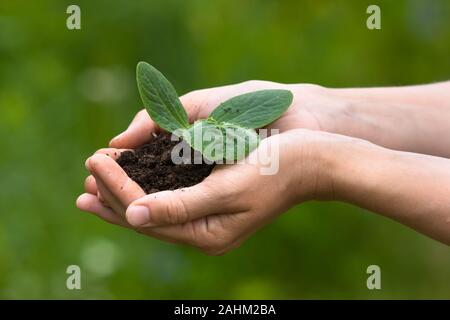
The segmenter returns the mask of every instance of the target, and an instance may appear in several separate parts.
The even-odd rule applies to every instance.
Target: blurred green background
[[[110,138],[125,128],[140,106],[134,75],[136,63],[141,60],[149,61],[165,73],[181,94],[194,89],[257,79],[285,82],[308,82],[334,87],[407,85],[448,79],[450,74],[450,1],[312,1],[164,0],[142,1],[21,1],[3,0],[0,7],[0,298],[348,298],[450,298],[450,248],[391,221],[354,207],[335,203],[310,203],[295,208],[256,234],[238,249],[222,257],[208,257],[192,249],[166,244],[108,224],[75,208],[75,198],[81,193],[85,176],[84,161],[94,150],[106,145]],[[382,7],[382,31],[371,31],[366,28],[366,6],[375,3]],[[372,264],[380,265],[382,272],[382,290],[369,291],[366,287],[366,267]],[[66,290],[66,267],[72,264],[80,265],[82,272],[82,290]],[[66,8],[70,3],[81,6],[81,30],[71,31],[66,28]]]

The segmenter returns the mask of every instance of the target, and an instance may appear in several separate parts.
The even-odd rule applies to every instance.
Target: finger
[[[99,178],[97,178],[97,182],[98,192],[97,197],[100,202],[106,207],[110,208],[118,215],[122,217],[124,217],[126,208],[110,191]]]
[[[137,113],[135,117],[132,121],[128,128],[123,132],[114,138],[110,141],[109,146],[115,148],[128,148],[133,149],[138,147],[152,139],[152,134],[159,130],[156,124],[150,117],[145,109],[143,109]]]
[[[200,117],[201,111],[206,109],[207,101],[207,96],[197,93],[200,91],[194,91],[184,95],[179,98],[188,116],[188,120],[191,124]]]
[[[233,197],[229,191],[218,188],[213,188],[207,183],[203,182],[192,187],[180,189],[173,191],[163,191],[142,197],[131,203],[127,209],[126,214],[126,219],[131,225],[138,226],[159,226],[181,224],[198,219],[205,216],[217,214],[221,212],[233,213],[234,211],[239,209],[233,203]],[[233,195],[235,191],[231,192]]]
[[[133,229],[122,217],[118,215],[112,210],[103,206],[97,198],[96,196],[86,193],[79,196],[76,202],[76,205],[80,210],[91,213],[103,220],[109,223],[121,226],[126,228]],[[193,229],[191,225],[176,225],[178,226],[173,226],[157,228],[146,228],[134,229],[143,234],[165,241],[173,243],[180,243],[194,245]]]
[[[97,197],[86,193],[79,196],[76,202],[77,207],[81,210],[91,213],[103,220],[109,223],[121,226],[126,228],[133,229],[143,234],[168,242],[181,244],[196,245],[195,240],[193,226],[192,224],[180,225],[164,227],[150,228],[135,228],[128,224],[122,217],[118,215],[111,209],[104,207],[100,202]]]
[[[98,188],[101,190],[97,191],[97,197],[98,199],[103,205],[104,206],[108,208],[112,208],[111,206],[103,196],[101,192],[105,192],[105,188],[103,186],[102,188]],[[123,206],[120,205],[118,208],[119,208],[121,212],[124,210]],[[119,211],[115,212],[118,213],[119,213]]]
[[[114,160],[117,160],[120,156],[122,152],[127,151],[132,151],[131,149],[127,149],[109,148],[103,148],[96,151],[95,154],[103,154],[108,156]]]
[[[180,101],[181,101],[188,115],[189,121],[191,123],[198,119],[207,118],[210,113],[222,102],[233,96],[232,91],[233,86],[225,86],[221,87],[210,88],[192,91],[180,97]]]
[[[157,227],[134,227],[136,231],[142,234],[164,241],[177,244],[183,244],[198,247],[202,244],[198,241],[196,233],[200,223],[192,222],[184,224],[172,225]]]
[[[114,224],[129,228],[130,226],[123,218],[116,214],[110,209],[103,206],[95,195],[87,193],[80,195],[76,201],[76,205],[80,210],[92,213],[102,219],[112,224]]]
[[[102,148],[98,150],[93,154],[102,154],[107,156],[113,159],[113,160],[117,160],[124,151],[134,151],[130,149],[126,149],[108,148]],[[85,165],[86,169],[90,171],[89,162],[89,158],[88,158],[85,163]]]
[[[117,200],[123,207],[127,207],[133,201],[145,195],[145,193],[139,185],[130,178],[128,176],[122,168],[111,158],[102,154],[94,154],[89,160],[89,167],[91,168],[91,172],[96,179],[99,190],[109,204],[112,205],[117,201],[110,202],[110,200]],[[109,192],[104,192],[106,190]]]
[[[110,206],[103,196],[98,190],[97,185],[95,178],[91,175],[86,178],[85,183],[85,191],[92,194],[97,195],[98,198],[103,205],[107,207],[111,207]],[[103,148],[98,150],[93,154],[102,154],[106,155],[115,160],[117,160],[120,156],[122,152],[126,151],[130,151],[130,149]],[[87,159],[85,164],[87,169],[90,170],[89,159]]]
[[[196,247],[209,254],[219,254],[238,246],[247,236],[246,229],[249,229],[249,221],[247,212],[243,213],[237,213],[222,215],[220,214],[199,219],[182,224],[171,225],[155,227],[135,227],[138,232],[172,243],[185,244]]]
[[[200,118],[205,118],[222,102],[233,96],[255,90],[259,86],[257,82],[253,85],[249,84],[245,85],[231,85],[219,87],[192,91],[180,97],[180,99],[191,123]],[[157,133],[160,129],[154,121],[150,117],[145,109],[139,111],[127,129],[110,141],[110,146],[116,148],[135,148],[149,141],[152,137],[152,133]]]
[[[85,180],[84,184],[85,192],[94,195],[96,195],[98,191],[97,188],[96,184],[95,179],[92,175],[89,175]]]
[[[89,175],[85,180],[85,192],[97,196],[99,201],[106,207],[110,208],[110,206],[104,198],[103,196],[98,189],[96,181],[94,177],[95,176]]]

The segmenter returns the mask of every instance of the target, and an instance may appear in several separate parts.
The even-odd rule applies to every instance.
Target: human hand
[[[244,93],[267,89],[283,89],[290,90],[293,94],[293,102],[287,111],[279,118],[267,127],[269,129],[274,128],[278,129],[282,132],[293,129],[302,128],[328,131],[329,127],[324,127],[325,121],[321,120],[326,118],[324,110],[326,106],[330,106],[334,101],[325,94],[326,89],[317,85],[305,84],[282,84],[273,82],[253,80],[237,84],[193,91],[180,97],[180,99],[187,113],[191,123],[198,119],[207,118],[210,113],[221,103],[233,97]],[[138,147],[147,142],[151,139],[153,133],[160,131],[155,121],[154,123],[144,108],[135,117],[127,129],[122,133],[111,140],[110,147],[117,148],[127,148],[132,149]]]
[[[188,93],[180,98],[187,112],[190,122],[200,118],[204,118],[217,106],[222,102],[234,96],[248,92],[265,89],[287,89],[292,91],[294,95],[293,103],[290,107],[278,120],[271,124],[268,128],[277,128],[282,132],[294,128],[302,127],[316,130],[321,129],[318,118],[318,113],[314,115],[305,101],[316,101],[317,105],[321,105],[319,97],[323,88],[313,85],[288,85],[265,81],[248,81],[240,84],[208,89],[199,90]],[[106,178],[106,183],[101,179],[102,171],[96,172],[95,168],[91,168],[90,161],[86,161],[86,166],[93,174],[86,179],[85,187],[87,194],[83,195],[78,202],[80,209],[94,212],[110,222],[128,227],[133,227],[125,219],[119,218],[117,214],[110,214],[114,212],[124,215],[128,204],[134,200],[146,195],[139,186],[128,178],[121,168],[112,161],[96,156],[106,168],[110,168],[113,174]],[[146,111],[142,110],[136,116],[126,131],[112,140],[109,148],[99,150],[97,154],[107,154],[114,159],[119,156],[121,149],[130,149],[135,148],[149,141],[152,137],[152,133],[158,132],[159,128],[150,118]],[[115,183],[109,183],[111,179],[118,185],[117,181],[127,184],[126,191],[118,195],[107,187]],[[314,113],[318,110],[314,108]]]
[[[321,129],[319,117],[319,105],[326,105],[325,98],[323,94],[324,88],[314,85],[288,85],[265,81],[258,81],[255,80],[233,85],[199,90],[188,93],[180,98],[191,122],[201,118],[206,118],[213,109],[217,107],[220,103],[234,96],[249,92],[266,89],[287,89],[293,91],[294,98],[290,107],[281,117],[267,127],[270,128],[277,128],[281,132],[296,128],[307,128],[315,130]],[[132,122],[126,130],[110,141],[110,147],[118,149],[132,149],[138,147],[151,140],[153,134],[160,130],[150,117],[145,109],[137,113]],[[101,193],[97,191],[97,187],[95,179],[92,175],[86,179],[86,183],[92,192],[97,195],[104,205],[106,204]],[[106,148],[98,151],[97,153],[109,154],[113,158],[119,155],[114,155],[111,149]],[[107,206],[117,207],[118,200],[112,202]],[[87,161],[86,165],[89,171],[89,166]]]
[[[82,210],[91,212],[108,222],[130,228],[147,235],[171,242],[187,244],[199,248],[209,254],[221,254],[240,245],[248,236],[296,203],[310,199],[319,198],[327,192],[321,188],[329,185],[323,167],[319,172],[320,162],[315,151],[318,145],[326,144],[329,139],[328,135],[307,130],[291,130],[263,140],[258,148],[238,164],[217,166],[210,175],[201,183],[191,187],[173,191],[166,191],[145,195],[141,188],[127,176],[120,166],[113,160],[121,151],[117,149],[104,149],[87,160],[87,166],[96,181],[89,177],[86,184],[86,193],[80,196],[76,205]],[[263,165],[259,156],[259,150],[279,150],[279,170],[273,175],[261,175],[261,169]],[[102,196],[101,200],[96,196],[98,191]],[[105,202],[109,207],[104,206],[101,201]]]
[[[312,152],[316,157],[299,157],[298,162],[310,163],[304,167],[310,169],[311,175],[292,170],[292,175],[301,175],[305,181],[317,181],[312,194],[309,187],[298,188],[300,201],[310,195],[315,199],[328,198],[346,201],[385,215],[445,243],[449,243],[448,222],[448,209],[444,206],[446,194],[442,194],[450,180],[448,176],[448,160],[388,150],[358,139],[306,130],[299,130],[308,136],[314,136],[308,146],[323,145],[322,141],[328,141],[321,152]],[[267,88],[279,88],[290,89],[294,94],[294,102],[287,112],[270,126],[283,132],[299,127],[345,134],[366,139],[395,149],[420,150],[432,154],[446,154],[441,149],[429,150],[419,144],[408,143],[405,127],[416,127],[411,119],[398,126],[398,121],[404,114],[403,99],[418,101],[425,88],[383,89],[329,89],[308,85],[284,85],[267,82],[251,81],[237,85],[197,91],[187,94],[181,98],[191,120],[204,117],[222,101],[241,93]],[[138,230],[152,236],[174,242],[182,242],[202,246],[210,253],[224,252],[231,247],[220,246],[220,240],[200,244],[194,233],[209,224],[210,218],[198,219],[190,222],[159,227],[132,227],[140,222],[132,213],[126,215],[128,221],[115,213],[125,214],[128,205],[145,195],[141,188],[128,178],[123,171],[111,158],[99,155],[91,159],[99,170],[92,168],[91,161],[87,161],[87,167],[94,175],[85,180],[87,193],[79,198],[77,203],[80,209],[92,212],[113,223]],[[99,153],[109,153],[114,157],[118,156],[121,148],[134,148],[148,141],[158,129],[145,112],[140,112],[126,131],[111,141],[110,146],[117,149],[101,149]],[[256,229],[267,221],[265,217],[275,216],[289,201],[274,201],[274,211],[266,211],[254,225]],[[244,232],[236,226],[235,243],[238,244],[255,229],[247,228]],[[164,210],[173,216],[172,208],[176,208],[176,202],[164,202],[167,206]],[[205,180],[207,186],[212,176],[220,177],[219,172],[224,169],[218,169]],[[383,98],[396,103],[397,108],[378,100]],[[427,184],[427,188],[415,189],[418,181]],[[221,215],[212,213],[216,224],[221,222]],[[446,118],[437,113],[436,118],[445,123]],[[265,194],[256,198],[264,203]],[[436,136],[429,132],[422,137]],[[239,172],[228,165],[227,170]],[[431,207],[429,199],[436,199]],[[284,139],[286,132],[277,137]],[[398,205],[392,205],[394,197]],[[381,130],[385,124],[388,130]],[[419,133],[428,132],[422,128]],[[266,143],[277,138],[271,137]],[[405,172],[415,172],[414,176]],[[192,188],[206,185],[202,183]],[[306,150],[299,144],[300,150]],[[314,147],[305,149],[318,150]],[[233,214],[228,221],[233,221]],[[304,159],[315,159],[311,162]],[[446,127],[441,124],[437,128]],[[393,185],[397,187],[385,188]]]

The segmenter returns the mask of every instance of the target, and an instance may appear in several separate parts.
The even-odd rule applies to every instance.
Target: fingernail
[[[86,159],[85,164],[85,168],[89,171],[90,171],[90,167],[89,163],[90,157]]]
[[[148,224],[150,221],[150,213],[148,208],[144,206],[132,206],[127,209],[126,214],[127,220],[131,225],[136,226],[142,226]]]
[[[78,196],[76,200],[76,207],[80,209],[84,207],[84,199],[85,197],[83,193],[82,195]]]

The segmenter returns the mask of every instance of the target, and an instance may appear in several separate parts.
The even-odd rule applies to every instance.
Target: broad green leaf
[[[245,128],[229,123],[220,123],[210,119],[196,121],[193,126],[183,132],[183,139],[195,150],[200,151],[207,160],[219,162],[222,160],[227,160],[229,161],[242,159],[258,146],[259,142],[259,138],[255,130]]]
[[[171,132],[172,132],[180,128],[188,128],[189,124],[186,112],[179,99],[176,91],[170,82],[155,68],[149,64],[144,62],[139,62],[137,66],[137,79],[138,87],[143,103],[152,119],[162,128]]]
[[[210,117],[219,122],[228,122],[246,128],[261,128],[279,118],[288,108],[291,104],[293,99],[292,93],[288,90],[272,89],[274,90],[262,90],[239,95],[228,100],[219,105],[210,115]]]

